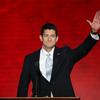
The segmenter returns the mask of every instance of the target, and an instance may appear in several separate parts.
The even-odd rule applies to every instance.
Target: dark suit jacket
[[[65,46],[61,48],[57,48],[57,46],[54,51],[53,69],[52,70],[51,81],[49,82],[43,77],[39,69],[39,62],[40,50],[37,51],[31,54],[26,56],[25,59],[21,76],[19,83],[17,96],[27,96],[28,90],[28,86],[30,81],[32,81],[33,88],[32,89],[32,96],[38,95],[39,96],[50,96],[51,90],[52,92],[54,97],[66,97],[75,96],[71,82],[70,75],[71,72],[74,64],[88,53],[92,48],[95,45],[96,41],[89,35],[86,39],[80,46],[75,49],[70,49],[69,47]]]

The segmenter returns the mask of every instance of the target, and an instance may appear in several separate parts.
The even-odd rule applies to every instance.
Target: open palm
[[[89,24],[93,32],[98,32],[100,29],[100,11],[96,12],[96,13],[94,17],[93,22],[92,22],[89,20],[86,21],[89,23]]]

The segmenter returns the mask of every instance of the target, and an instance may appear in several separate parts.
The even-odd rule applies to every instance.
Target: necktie
[[[50,54],[47,54],[46,63],[45,61],[46,74],[46,78],[49,82],[51,78],[52,67],[53,63],[53,61],[50,57]]]

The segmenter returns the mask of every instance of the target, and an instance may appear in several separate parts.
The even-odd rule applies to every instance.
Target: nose
[[[49,35],[48,40],[51,40],[53,38],[50,36]]]

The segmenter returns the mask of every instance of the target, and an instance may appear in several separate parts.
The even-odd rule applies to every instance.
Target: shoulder
[[[64,46],[59,48],[57,46],[56,49],[58,49],[60,51],[71,51],[71,48],[69,46],[65,45]]]
[[[26,55],[25,58],[32,58],[37,57],[40,53],[40,49],[37,50],[31,53]]]
[[[58,48],[57,46],[55,49],[55,53],[60,53],[65,55],[65,54],[69,55],[67,54],[71,54],[72,50],[69,46],[65,45],[65,46]]]

